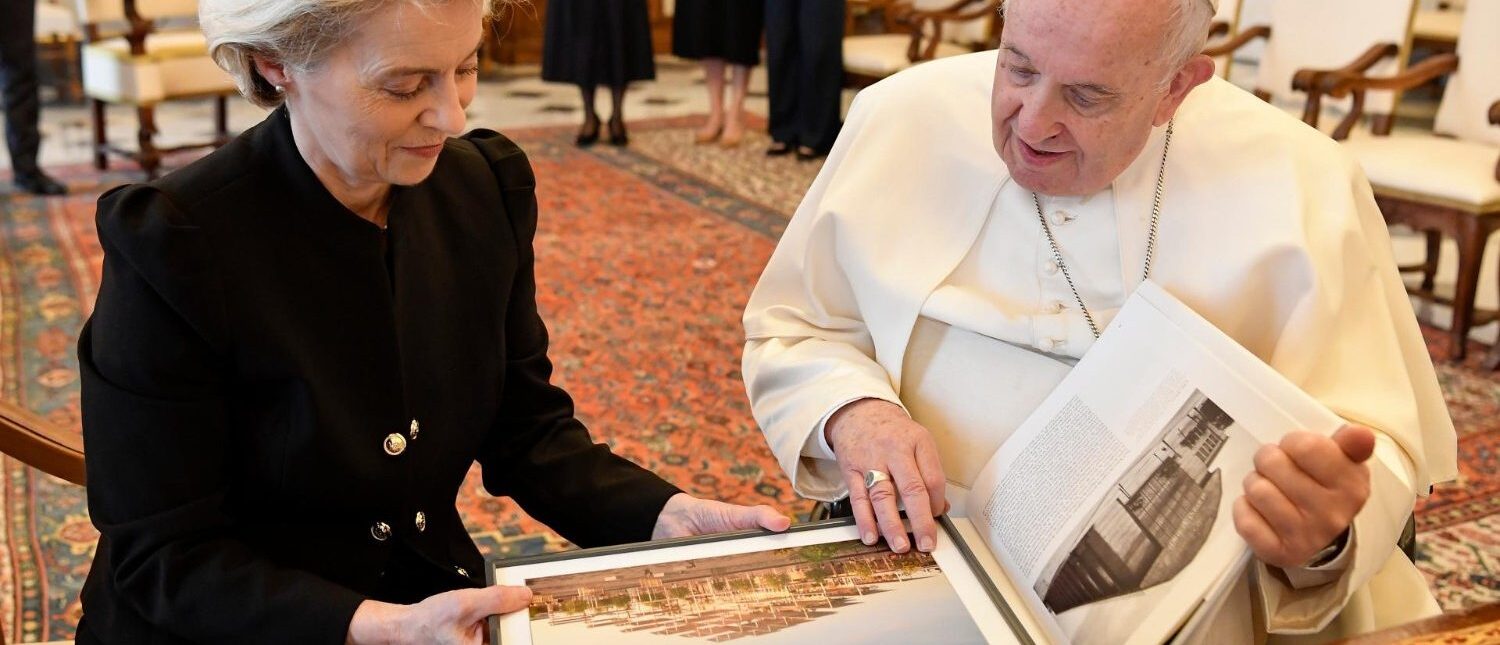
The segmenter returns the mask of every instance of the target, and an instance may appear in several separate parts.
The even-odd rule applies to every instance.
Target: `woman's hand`
[[[652,539],[690,536],[760,528],[778,532],[786,530],[791,524],[790,518],[765,505],[750,507],[697,498],[685,493],[680,493],[670,498],[659,515],[652,535]]]
[[[399,605],[367,600],[358,607],[351,621],[346,641],[350,645],[388,645],[428,643],[447,645],[479,645],[486,640],[486,620],[489,616],[519,611],[528,607],[533,593],[525,587],[492,586],[480,589],[463,589],[434,595],[414,605]]]

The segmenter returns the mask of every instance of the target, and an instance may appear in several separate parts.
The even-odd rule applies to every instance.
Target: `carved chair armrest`
[[[1325,94],[1335,98],[1341,98],[1355,91],[1384,90],[1401,91],[1413,89],[1439,77],[1450,74],[1458,69],[1459,60],[1455,54],[1445,53],[1428,58],[1397,75],[1386,77],[1372,77],[1357,73],[1338,71],[1326,74],[1317,79],[1310,90]]]
[[[936,50],[942,39],[943,30],[946,22],[961,22],[983,18],[990,14],[998,14],[1002,0],[959,0],[952,5],[941,9],[931,10],[918,10],[906,5],[909,10],[902,12],[898,19],[902,23],[910,30],[911,36],[907,54],[909,60],[914,63],[932,60],[936,55]],[[977,5],[972,9],[964,11],[964,6]],[[930,25],[930,30],[923,30],[924,23]],[[1002,19],[996,15],[997,21]]]
[[[965,21],[983,18],[990,14],[997,14],[1003,0],[958,0],[953,4],[942,9],[917,11],[913,13],[926,17],[949,21]],[[971,9],[965,11],[965,7],[976,5]]]
[[[1307,109],[1304,114],[1304,120],[1316,126],[1316,113],[1323,95],[1339,98],[1352,95],[1353,99],[1349,112],[1332,135],[1335,140],[1344,140],[1363,116],[1366,93],[1371,90],[1401,91],[1417,87],[1434,79],[1451,73],[1458,69],[1459,60],[1455,54],[1446,53],[1431,57],[1397,75],[1386,77],[1370,77],[1356,72],[1334,71],[1322,75],[1309,83]],[[1384,131],[1377,128],[1376,134],[1386,134],[1390,128],[1386,127]]]
[[[1310,92],[1318,85],[1319,80],[1323,77],[1333,75],[1358,75],[1363,73],[1385,58],[1396,56],[1399,52],[1399,47],[1393,43],[1382,43],[1374,45],[1350,63],[1340,68],[1334,69],[1301,69],[1295,73],[1292,82],[1292,88],[1299,91]]]
[[[1202,53],[1212,57],[1228,55],[1241,48],[1257,38],[1269,38],[1271,34],[1271,27],[1267,25],[1258,25],[1240,32],[1225,42],[1212,47],[1205,48]]]
[[[1320,90],[1324,78],[1353,76],[1362,74],[1385,58],[1397,56],[1400,52],[1400,47],[1393,43],[1380,43],[1372,46],[1353,61],[1343,67],[1329,70],[1309,69],[1298,70],[1294,75],[1292,82],[1292,89],[1307,92],[1302,120],[1316,129],[1321,113],[1321,103],[1324,92]],[[1363,110],[1364,95],[1363,91],[1355,96],[1353,109],[1348,117],[1341,121],[1333,136],[1339,140],[1344,139],[1357,123]]]
[[[1230,27],[1229,23],[1225,21],[1215,21],[1211,23],[1209,30],[1208,38],[1212,39],[1227,35],[1229,33]]]
[[[0,401],[0,451],[38,469],[76,484],[84,485],[85,479],[83,447],[79,434],[59,427],[34,413],[12,403]]]

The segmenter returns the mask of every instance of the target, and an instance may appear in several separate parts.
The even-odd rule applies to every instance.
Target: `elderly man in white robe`
[[[1349,423],[1331,438],[1299,431],[1261,450],[1234,508],[1235,526],[1258,560],[1212,615],[1207,637],[1217,642],[1324,639],[1400,623],[1439,612],[1420,574],[1395,544],[1418,495],[1456,474],[1456,439],[1368,184],[1357,165],[1334,142],[1213,75],[1214,64],[1200,52],[1214,8],[1212,0],[1009,0],[1001,49],[925,64],[862,91],[830,158],[795,214],[747,307],[744,372],[755,416],[799,494],[823,501],[847,498],[867,543],[882,535],[895,551],[932,549],[937,515],[956,501],[945,485],[969,485],[988,458],[1088,349],[1146,274]],[[898,501],[911,518],[913,546],[899,523]],[[865,486],[869,471],[889,474],[889,480]]]

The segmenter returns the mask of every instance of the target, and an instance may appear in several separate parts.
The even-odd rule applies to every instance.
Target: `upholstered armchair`
[[[1462,359],[1470,327],[1500,319],[1495,311],[1476,311],[1475,302],[1482,256],[1489,237],[1500,228],[1500,72],[1500,0],[1478,0],[1468,3],[1455,54],[1442,54],[1427,59],[1398,75],[1380,77],[1350,72],[1329,74],[1317,79],[1312,95],[1351,96],[1356,118],[1368,92],[1408,90],[1446,75],[1447,83],[1432,132],[1392,132],[1387,128],[1374,130],[1371,135],[1343,139],[1346,146],[1359,160],[1371,182],[1384,217],[1392,224],[1405,224],[1426,234],[1427,254],[1422,262],[1402,269],[1422,274],[1421,284],[1410,290],[1416,297],[1451,305],[1453,314],[1449,333],[1452,357]],[[1456,241],[1458,273],[1453,297],[1440,296],[1433,287],[1442,235]],[[1498,343],[1483,363],[1488,370],[1500,367],[1500,347]]]
[[[138,162],[149,178],[157,175],[163,155],[182,150],[222,145],[228,140],[226,97],[236,92],[233,80],[208,57],[205,38],[196,25],[197,4],[195,0],[75,0],[85,36],[82,59],[84,93],[91,99],[96,168],[107,169],[108,154],[117,154]],[[156,145],[156,106],[163,101],[200,98],[214,97],[216,114],[214,138],[203,142],[166,147]],[[137,148],[133,150],[111,146],[107,134],[106,105],[114,103],[135,106],[138,120]]]
[[[843,43],[843,56],[846,78],[851,86],[863,86],[922,62],[976,51],[995,46],[999,32],[1001,20],[998,14],[1002,0],[900,0],[889,2],[866,0],[862,3],[883,12],[887,33],[846,36]]]
[[[1390,75],[1401,71],[1408,53],[1414,0],[1271,0],[1269,24],[1244,28],[1227,40],[1203,51],[1213,57],[1228,56],[1257,39],[1266,41],[1254,85],[1256,94],[1318,127],[1324,117],[1339,117],[1338,130],[1346,135],[1354,123],[1348,103],[1329,104],[1319,99],[1308,100],[1305,96],[1310,84],[1324,73]],[[1361,109],[1387,128],[1399,93],[1386,90],[1369,93]]]

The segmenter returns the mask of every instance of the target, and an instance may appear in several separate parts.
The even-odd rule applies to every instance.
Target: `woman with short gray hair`
[[[547,332],[537,312],[532,242],[537,226],[535,179],[524,152],[498,132],[466,129],[465,109],[476,93],[477,57],[489,0],[201,0],[201,19],[213,55],[254,103],[275,108],[265,120],[209,156],[154,182],[114,189],[99,201],[98,230],[106,258],[97,303],[79,343],[90,515],[102,536],[82,595],[81,643],[252,643],[481,642],[485,617],[526,608],[531,594],[523,588],[484,587],[483,561],[454,506],[459,487],[476,460],[490,494],[513,497],[528,513],[582,547],[752,527],[784,529],[790,521],[767,507],[743,507],[694,498],[591,440],[565,391],[551,384]]]

